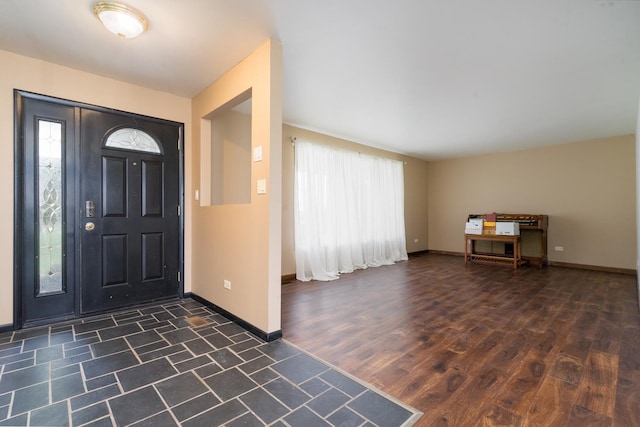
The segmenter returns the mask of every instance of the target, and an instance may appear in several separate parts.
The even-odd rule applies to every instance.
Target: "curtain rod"
[[[295,143],[297,139],[298,138],[294,136],[290,136],[290,140],[292,145],[295,146]],[[407,165],[407,163],[406,161],[402,161],[403,165]],[[357,152],[359,155],[363,153]]]

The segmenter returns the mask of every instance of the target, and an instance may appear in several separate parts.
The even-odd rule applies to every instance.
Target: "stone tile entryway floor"
[[[185,299],[66,323],[0,334],[0,425],[25,426],[207,426],[393,426],[410,425],[420,416],[419,412],[346,375],[308,354],[281,340],[266,343],[231,321],[193,300]],[[205,324],[194,327],[186,320],[198,316]]]

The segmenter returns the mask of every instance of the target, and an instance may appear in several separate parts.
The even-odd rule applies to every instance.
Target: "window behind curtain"
[[[333,280],[338,278],[340,273],[347,273],[359,269],[390,264],[407,258],[405,237],[403,163],[399,161],[361,154],[298,140],[295,146],[295,174],[294,195],[296,275],[298,280]]]

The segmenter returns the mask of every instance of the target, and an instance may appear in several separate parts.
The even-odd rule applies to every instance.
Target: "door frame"
[[[37,100],[74,108],[80,108],[120,115],[128,117],[137,117],[156,122],[177,126],[179,131],[178,146],[179,204],[180,208],[179,225],[179,269],[180,279],[178,285],[178,295],[184,299],[184,218],[185,214],[184,203],[184,123],[144,115],[50,96],[18,89],[14,89],[14,185],[13,198],[14,226],[13,259],[14,263],[13,276],[13,330],[24,328],[23,303],[22,297],[24,277],[23,243],[26,237],[24,230],[24,152],[25,146],[23,142],[24,132],[22,126],[24,110],[23,99]],[[95,312],[87,315],[80,315],[80,303],[81,293],[80,288],[81,256],[79,244],[80,238],[78,226],[81,222],[81,211],[82,207],[79,192],[75,191],[74,198],[75,212],[67,214],[75,221],[77,233],[74,233],[74,243],[73,254],[75,262],[74,280],[76,288],[75,297],[75,314],[73,318],[95,315]],[[77,137],[75,142],[77,149],[74,156],[74,166],[79,164],[80,154],[79,123],[74,123],[74,131]],[[26,326],[35,326],[66,319],[60,318],[31,322]],[[81,178],[80,173],[75,173],[73,185],[78,190]]]

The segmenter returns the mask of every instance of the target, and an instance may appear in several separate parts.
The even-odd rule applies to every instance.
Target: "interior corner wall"
[[[14,154],[13,150],[14,132],[14,89],[22,90],[79,102],[111,108],[184,123],[185,127],[185,166],[188,170],[191,162],[188,144],[190,140],[191,99],[180,97],[80,71],[66,67],[0,50],[0,121],[0,138],[3,142],[0,146],[0,189],[5,198],[5,209],[0,210],[0,235],[4,236],[0,244],[0,271],[4,271],[4,279],[0,284],[0,291],[4,297],[0,299],[0,326],[13,324],[13,302],[14,298],[13,279],[13,232],[14,223],[13,210]],[[190,220],[185,217],[185,258],[189,258]],[[187,263],[185,265],[185,290],[189,291],[188,278],[190,274]],[[189,176],[185,175],[185,186],[190,186]],[[185,212],[190,210],[189,201],[186,201]]]
[[[191,280],[193,292],[266,333],[280,331],[281,233],[282,173],[281,169],[282,143],[282,46],[270,40],[194,98],[192,115],[193,135],[193,161],[190,173],[194,186],[187,194],[193,204],[192,274]],[[211,163],[208,158],[210,139],[200,137],[207,122],[202,119],[243,93],[251,89],[252,96],[251,149],[262,146],[263,160],[251,163],[251,203],[207,206],[195,201],[195,191],[208,185],[206,181],[211,175]],[[266,178],[268,193],[257,195],[257,182]],[[231,281],[231,289],[224,289],[224,280]]]
[[[211,196],[212,204],[237,204],[250,202],[251,170],[250,166],[251,152],[251,115],[232,111],[228,111],[211,121],[212,135],[212,154],[210,159],[212,172],[211,181],[213,188]]]
[[[549,215],[548,236],[548,257],[550,261],[595,266],[635,270],[637,261],[636,228],[636,159],[634,135],[622,136],[543,147],[534,149],[431,162],[429,171],[429,249],[463,253],[464,247],[464,224],[468,214],[493,212]],[[555,251],[556,246],[562,247],[564,251]]]
[[[294,228],[294,166],[295,148],[291,141],[292,137],[338,148],[398,160],[405,162],[404,170],[405,204],[405,230],[407,245],[407,251],[411,253],[426,250],[428,242],[427,177],[428,163],[422,160],[399,154],[359,144],[349,141],[289,125],[283,125],[282,136],[282,171],[283,188],[282,199],[282,271],[283,275],[294,275],[296,268],[295,261]]]

